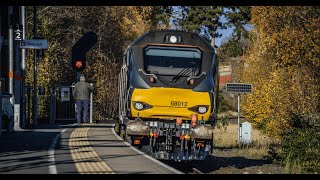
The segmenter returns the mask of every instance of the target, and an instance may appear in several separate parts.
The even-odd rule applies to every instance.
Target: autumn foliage
[[[243,59],[243,72],[241,75],[241,81],[248,83],[252,83],[254,88],[254,93],[245,96],[241,104],[246,114],[247,118],[252,120],[255,125],[265,130],[268,134],[277,136],[284,130],[290,127],[288,120],[294,115],[307,115],[319,113],[320,105],[320,100],[319,96],[320,92],[320,62],[319,58],[320,48],[320,28],[319,9],[316,7],[275,7],[270,6],[266,7],[256,7],[252,8],[252,18],[251,23],[255,26],[251,33],[251,43],[249,52]]]
[[[38,59],[37,67],[38,75],[38,86],[46,87],[47,93],[52,85],[70,85],[76,81],[76,74],[72,69],[70,64],[71,56],[71,48],[85,33],[91,31],[96,33],[98,38],[98,42],[87,54],[87,68],[81,73],[85,74],[87,81],[93,82],[95,87],[94,98],[95,106],[94,117],[100,116],[111,117],[116,114],[117,102],[116,94],[118,81],[117,76],[120,69],[119,65],[122,63],[123,53],[133,40],[149,30],[155,24],[153,19],[156,15],[153,11],[159,11],[160,7],[142,6],[37,6],[37,36],[48,40],[48,47],[43,58]],[[38,114],[40,119],[49,119],[50,92],[45,94],[47,95],[39,97],[39,112]],[[27,39],[33,39],[33,6],[27,6]],[[27,57],[26,82],[32,84],[33,80],[33,52],[29,51]]]
[[[281,142],[279,148],[274,158],[279,160],[286,168],[288,173],[320,172],[319,144],[320,106],[320,61],[319,57],[320,51],[320,11],[318,7],[288,7],[253,7],[251,12],[252,18],[251,23],[255,26],[250,35],[251,42],[249,52],[242,58],[242,62],[240,78],[242,82],[253,84],[253,93],[244,96],[241,105],[246,117],[251,120],[255,126],[263,130],[269,135],[278,138]]]

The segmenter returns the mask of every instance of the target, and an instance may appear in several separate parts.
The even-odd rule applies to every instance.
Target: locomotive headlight
[[[201,114],[203,114],[207,112],[207,107],[203,106],[199,106],[198,108],[198,112]]]
[[[176,43],[177,41],[177,37],[175,36],[171,36],[170,39],[171,44],[172,43]]]
[[[171,44],[176,43],[183,43],[182,36],[180,35],[166,34],[164,39],[164,43],[173,43]]]
[[[207,113],[207,112],[209,108],[209,106],[207,105],[196,105],[198,106],[194,106],[190,108],[187,108],[192,111],[200,114],[204,114]]]
[[[142,102],[133,102],[134,109],[138,110],[140,110],[138,111],[147,109],[152,108],[152,106],[146,103]]]
[[[135,102],[134,104],[134,108],[137,110],[142,110],[143,108],[143,104],[139,102]]]

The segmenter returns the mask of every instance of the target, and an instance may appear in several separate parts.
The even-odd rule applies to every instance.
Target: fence
[[[117,93],[118,85],[118,74],[120,70],[121,66],[120,67],[121,64],[113,62],[105,62],[104,65],[96,69],[97,78],[97,82],[95,85],[96,92],[94,96],[94,103],[93,118],[97,121],[101,121],[106,120],[113,119],[118,117],[118,91]]]

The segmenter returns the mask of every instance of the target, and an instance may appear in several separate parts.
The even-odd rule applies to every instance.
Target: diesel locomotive
[[[124,140],[130,142],[133,146],[147,151],[149,155],[157,159],[178,160],[204,160],[213,148],[213,130],[217,116],[217,99],[219,91],[218,62],[217,56],[215,50],[207,40],[195,33],[183,31],[169,30],[154,30],[146,33],[131,43],[124,53],[123,62],[119,76],[119,83],[118,87],[119,97],[119,131]]]

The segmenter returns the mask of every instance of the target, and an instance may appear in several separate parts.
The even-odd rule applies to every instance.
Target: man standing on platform
[[[80,76],[80,81],[76,83],[73,93],[73,96],[76,101],[77,109],[77,122],[80,123],[81,123],[81,117],[82,107],[84,111],[83,116],[83,122],[86,123],[88,122],[88,108],[90,93],[91,92],[93,91],[94,87],[89,84],[90,83],[85,82],[85,76],[83,75]]]

